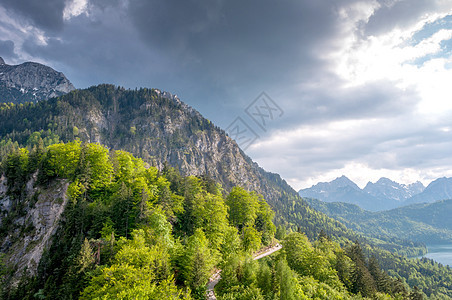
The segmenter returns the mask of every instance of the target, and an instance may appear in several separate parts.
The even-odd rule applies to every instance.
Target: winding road
[[[210,300],[216,300],[216,297],[214,293],[214,288],[221,278],[221,270],[219,270],[216,272],[210,277],[209,282],[207,286],[207,299]],[[255,255],[253,259],[256,260],[260,259],[273,253],[281,249],[283,245],[277,244],[275,246],[265,249],[264,250],[257,253]]]

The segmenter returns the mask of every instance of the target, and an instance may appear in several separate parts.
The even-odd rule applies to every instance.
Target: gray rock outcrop
[[[33,62],[28,62],[18,65],[7,65],[0,56],[0,102],[10,102],[14,103],[33,102],[42,100],[63,95],[75,89],[71,82],[66,78],[64,74],[44,65]]]

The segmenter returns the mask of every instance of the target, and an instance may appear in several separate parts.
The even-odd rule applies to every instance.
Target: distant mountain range
[[[425,187],[422,183],[418,181],[414,183],[408,185],[400,184],[389,179],[382,176],[376,183],[368,182],[363,191],[369,194],[381,199],[385,198],[394,200],[402,202],[415,195],[420,193],[424,191]]]
[[[443,177],[435,180],[428,185],[422,192],[418,193],[405,201],[404,205],[419,203],[431,203],[439,200],[452,199],[452,178]]]
[[[71,82],[66,78],[64,74],[44,65],[33,62],[28,62],[18,65],[7,65],[0,56],[0,102],[10,102],[15,103],[34,102],[63,95],[75,89]]]
[[[300,190],[299,195],[303,197],[313,198],[328,202],[343,202],[357,205],[365,210],[376,211],[387,210],[407,205],[418,203],[431,203],[440,200],[452,199],[452,178],[440,178],[432,182],[426,187],[421,182],[417,182],[407,185],[398,183],[387,178],[381,178],[375,183],[369,182],[364,189],[359,188],[356,184],[345,176],[342,176],[330,182],[322,182],[315,185],[310,188]]]

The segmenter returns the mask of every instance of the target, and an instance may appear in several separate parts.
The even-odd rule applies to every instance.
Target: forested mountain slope
[[[408,254],[419,253],[423,248],[408,242],[398,240],[395,244],[387,240],[365,238],[347,228],[342,224],[311,208],[279,175],[266,172],[251,161],[224,132],[174,96],[152,89],[127,90],[110,85],[101,85],[84,90],[77,90],[61,97],[39,102],[20,105],[4,104],[0,107],[0,156],[4,165],[11,159],[10,152],[16,153],[12,170],[19,170],[15,176],[30,176],[29,170],[23,174],[17,166],[28,160],[34,168],[44,168],[48,177],[36,178],[38,184],[46,183],[45,178],[68,178],[78,184],[69,191],[83,194],[89,201],[75,210],[65,210],[66,215],[65,222],[71,222],[55,236],[57,241],[64,240],[64,236],[80,236],[52,247],[48,254],[53,256],[39,262],[38,275],[43,272],[42,278],[54,283],[60,294],[59,286],[68,281],[69,285],[84,284],[76,273],[66,274],[71,265],[62,253],[73,247],[66,243],[76,243],[79,250],[83,243],[82,235],[97,240],[104,225],[104,218],[108,216],[120,225],[112,225],[120,237],[131,238],[127,229],[134,222],[124,212],[132,209],[127,202],[116,203],[121,207],[111,207],[119,199],[131,199],[127,190],[98,190],[90,196],[86,188],[90,183],[86,178],[92,178],[92,166],[68,175],[65,169],[72,169],[65,163],[54,172],[43,160],[37,163],[34,155],[49,145],[65,148],[59,141],[69,142],[74,140],[103,143],[114,153],[118,150],[127,150],[144,159],[163,173],[170,186],[170,192],[164,191],[162,206],[173,211],[165,215],[172,226],[172,230],[187,246],[194,231],[180,235],[180,226],[193,229],[192,218],[177,215],[179,199],[190,207],[191,197],[181,199],[176,196],[186,197],[184,185],[175,171],[167,166],[173,165],[184,175],[195,175],[222,184],[221,194],[224,198],[236,186],[262,194],[275,213],[274,221],[279,225],[287,225],[287,229],[305,233],[310,241],[315,241],[321,232],[344,245],[359,239],[368,257],[372,252],[377,256],[383,268],[396,277],[400,276],[408,281],[412,277],[421,278],[419,282],[409,281],[410,285],[417,285],[429,294],[428,287],[443,287],[435,293],[450,295],[452,287],[445,282],[449,277],[449,271],[429,262],[424,265],[406,260],[374,246],[378,245],[391,251]],[[15,191],[21,201],[23,186],[17,185]],[[279,226],[277,236],[284,236],[286,226]],[[193,242],[203,246],[202,236],[192,238]],[[85,166],[84,154],[76,160],[80,166]],[[124,262],[121,257],[110,255],[114,262]],[[29,151],[31,156],[26,159],[21,159],[23,152]],[[8,214],[13,225],[19,216]],[[72,250],[70,259],[76,257],[79,252]],[[93,223],[92,232],[83,226]],[[58,164],[59,160],[54,158],[49,166]],[[134,197],[138,202],[140,193],[138,188]],[[103,205],[90,204],[95,198]],[[205,217],[201,223],[214,219]],[[25,146],[28,150],[19,150],[19,146]],[[24,231],[34,229],[25,225]],[[49,287],[41,293],[56,289]],[[428,273],[431,283],[426,283]],[[113,167],[117,168],[118,163],[113,163]],[[252,237],[247,242],[254,243]],[[129,157],[126,161],[135,161]],[[175,193],[175,197],[167,196]],[[137,236],[137,244],[141,242]],[[204,286],[198,282],[196,286]]]
[[[392,210],[379,212],[370,212],[362,209],[355,205],[346,203],[327,203],[319,200],[306,198],[305,200],[314,208],[347,225],[347,227],[367,235],[376,237],[385,236],[421,242],[429,244],[440,243],[452,243],[452,220],[450,213],[452,210],[452,200],[445,200],[427,204],[415,204],[398,208]]]
[[[239,185],[249,190],[253,190],[263,195],[276,213],[276,224],[290,222],[295,231],[298,227],[312,238],[316,237],[322,229],[330,235],[346,237],[351,240],[357,239],[356,235],[341,224],[311,209],[287,183],[277,174],[266,172],[250,159],[225,132],[200,115],[197,111],[185,104],[176,97],[168,93],[153,89],[128,90],[110,85],[102,85],[83,90],[76,90],[64,96],[32,104],[16,105],[4,104],[0,111],[0,138],[3,151],[8,151],[14,147],[15,142],[23,146],[36,144],[40,138],[46,146],[59,140],[70,141],[76,138],[86,142],[98,142],[106,145],[112,149],[123,149],[162,169],[164,162],[179,169],[182,175],[208,175],[221,184],[227,192],[232,186]]]
[[[273,213],[262,196],[239,187],[224,195],[220,186],[208,177],[181,177],[174,169],[166,168],[162,173],[122,150],[112,151],[98,144],[84,144],[77,142],[54,144],[46,148],[38,146],[29,151],[23,148],[10,153],[2,165],[3,179],[2,200],[4,217],[0,226],[0,244],[2,249],[0,257],[0,298],[8,299],[205,299],[206,285],[210,275],[218,266],[224,271],[217,291],[221,299],[361,299],[409,299],[423,296],[418,289],[411,290],[402,281],[392,278],[381,270],[375,258],[367,259],[358,242],[343,249],[323,235],[312,244],[303,233],[293,232],[279,237],[283,240],[283,253],[262,263],[257,263],[251,259],[251,252],[274,242],[275,227],[272,221]],[[42,230],[49,224],[41,221],[51,219],[36,213],[48,204],[60,213],[51,223],[52,230]]]

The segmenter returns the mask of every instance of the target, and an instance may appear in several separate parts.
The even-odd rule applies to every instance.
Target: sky
[[[267,171],[278,173],[296,190],[345,175],[362,187],[369,181],[375,182],[383,176],[401,183],[410,183],[418,180],[426,184],[439,177],[452,177],[452,0],[242,0],[164,0],[0,0],[0,56],[9,64],[19,64],[25,61],[34,61],[46,64],[64,73],[78,89],[102,83],[110,83],[129,88],[144,87],[161,89],[177,95],[235,138],[248,155]],[[248,138],[234,134],[238,128],[247,128]]]

